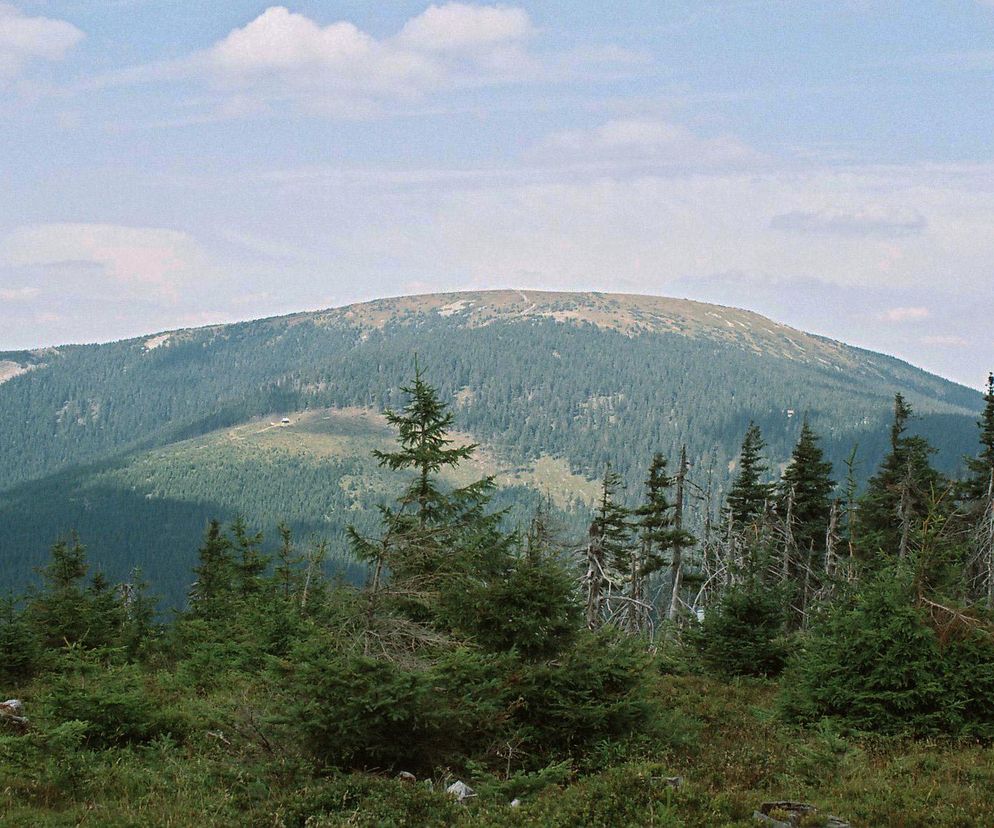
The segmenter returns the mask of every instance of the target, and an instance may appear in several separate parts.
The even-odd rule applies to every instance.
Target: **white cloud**
[[[421,14],[406,23],[397,38],[398,44],[418,50],[446,52],[471,50],[476,51],[497,45],[521,41],[533,34],[533,27],[527,13],[522,9],[503,6],[477,6],[456,2],[440,6],[432,5]]]
[[[0,2],[0,80],[17,76],[29,62],[36,60],[57,61],[63,59],[68,51],[84,37],[84,33],[68,22],[44,17],[28,17],[12,5]]]
[[[21,227],[12,232],[0,246],[0,258],[8,265],[18,267],[69,267],[94,269],[103,276],[121,284],[135,286],[164,295],[173,295],[180,284],[204,272],[205,259],[197,243],[186,233],[168,229],[97,224],[41,224]]]
[[[920,212],[912,208],[871,206],[852,209],[830,208],[812,211],[793,211],[774,216],[769,223],[772,229],[801,233],[833,234],[847,236],[870,236],[895,237],[917,235],[926,229],[927,221]]]
[[[928,308],[920,306],[913,307],[897,307],[889,309],[881,314],[879,318],[883,321],[892,323],[915,322],[924,320],[930,316],[930,312]]]
[[[581,160],[590,163],[663,164],[694,168],[761,163],[762,155],[732,136],[703,137],[681,125],[650,118],[626,118],[612,120],[591,129],[561,131],[551,135],[532,150],[531,157],[539,159]]]
[[[372,39],[347,22],[335,23],[322,28],[303,15],[291,13],[285,7],[271,7],[245,27],[235,30],[212,48],[211,56],[218,69],[235,74],[291,69],[311,66],[340,67],[367,55],[373,44]]]
[[[243,27],[234,30],[214,46],[187,61],[187,71],[204,74],[216,88],[236,96],[238,111],[254,111],[261,103],[290,102],[309,111],[337,115],[367,116],[391,101],[416,100],[433,91],[461,84],[479,84],[507,78],[530,63],[521,46],[533,29],[524,10],[499,6],[476,6],[454,3],[432,7],[406,22],[398,36],[378,39],[345,20],[322,25],[306,16],[279,6],[271,7]],[[172,65],[154,72],[175,76],[176,68]]]
[[[30,287],[22,287],[18,288],[0,288],[0,301],[9,302],[27,301],[32,299],[39,295],[40,291],[38,288]]]

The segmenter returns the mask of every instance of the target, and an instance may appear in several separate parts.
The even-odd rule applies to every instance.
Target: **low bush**
[[[759,585],[743,585],[726,591],[719,605],[708,612],[699,628],[692,636],[707,667],[718,674],[730,676],[776,676],[782,671],[787,658],[788,650],[784,636],[785,615],[783,602],[776,591]]]
[[[853,730],[881,734],[942,735],[994,737],[994,642],[983,619],[958,620],[952,615],[936,620],[918,604],[908,575],[888,569],[866,585],[851,601],[832,609],[816,623],[802,648],[794,657],[783,680],[780,707],[789,720],[807,722],[830,718]]]

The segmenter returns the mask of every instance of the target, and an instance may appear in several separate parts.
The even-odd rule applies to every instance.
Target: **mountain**
[[[914,426],[938,448],[937,465],[952,473],[975,447],[980,394],[897,360],[787,327],[748,311],[677,299],[613,294],[491,291],[404,297],[244,323],[172,331],[114,343],[0,353],[0,545],[5,585],[26,581],[57,534],[78,528],[94,560],[118,578],[136,563],[171,602],[180,601],[202,527],[209,516],[229,519],[240,513],[269,532],[284,517],[303,536],[327,537],[338,549],[346,524],[374,528],[373,506],[396,491],[402,478],[377,468],[368,453],[392,439],[379,413],[404,403],[399,387],[411,376],[415,354],[445,398],[452,400],[463,438],[483,445],[478,463],[462,474],[496,474],[503,489],[497,501],[518,521],[549,492],[568,526],[578,530],[607,462],[623,473],[634,499],[651,456],[658,449],[673,459],[686,441],[696,484],[704,485],[709,468],[717,488],[727,484],[745,427],[753,419],[763,430],[774,467],[787,459],[805,415],[820,434],[837,471],[855,444],[861,478],[871,473],[885,448],[893,394],[902,391],[920,416]]]

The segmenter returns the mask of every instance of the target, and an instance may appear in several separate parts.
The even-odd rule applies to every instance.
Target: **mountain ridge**
[[[380,490],[353,483],[380,478],[366,455],[374,435],[333,417],[339,431],[322,436],[312,428],[272,432],[250,452],[230,452],[229,432],[256,421],[279,424],[284,416],[313,423],[313,412],[378,411],[401,408],[416,353],[430,381],[453,406],[457,428],[501,462],[502,504],[522,516],[555,484],[571,527],[583,529],[589,492],[610,462],[636,499],[653,453],[675,458],[685,443],[698,486],[712,485],[718,497],[729,481],[745,428],[751,420],[762,428],[772,478],[789,456],[805,416],[818,433],[839,478],[853,445],[858,446],[858,478],[865,481],[886,450],[894,393],[901,391],[921,415],[912,427],[935,444],[940,468],[955,474],[963,455],[974,453],[981,394],[896,359],[784,327],[750,311],[662,297],[508,290],[398,297],[260,320],[155,333],[116,342],[0,354],[24,369],[0,385],[0,558],[26,572],[43,560],[55,534],[82,527],[99,563],[118,576],[153,559],[171,597],[182,596],[184,578],[207,516],[258,515],[271,536],[281,516],[303,534],[325,531],[341,551],[347,522],[373,527]],[[156,524],[166,527],[158,538],[144,527]]]
[[[591,291],[543,291],[507,288],[398,295],[327,308],[257,318],[235,322],[161,330],[113,341],[124,343],[140,343],[150,351],[195,332],[220,331],[236,326],[251,324],[312,322],[316,324],[345,323],[382,329],[388,323],[406,318],[410,321],[433,313],[443,317],[452,317],[470,327],[481,327],[495,322],[526,319],[547,319],[569,323],[589,323],[599,328],[631,335],[663,332],[715,338],[726,341],[742,341],[745,331],[747,345],[778,337],[792,345],[777,352],[788,359],[803,359],[807,349],[841,358],[847,349],[865,350],[830,337],[810,333],[748,309],[661,295]],[[25,366],[42,367],[41,360],[65,349],[109,344],[113,342],[57,345],[22,351],[0,351],[0,360]]]

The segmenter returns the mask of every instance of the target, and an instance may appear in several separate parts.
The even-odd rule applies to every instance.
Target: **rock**
[[[683,777],[679,776],[675,776],[673,777],[652,777],[651,780],[654,784],[676,789],[682,787],[684,783]]]
[[[23,702],[17,699],[10,699],[0,704],[0,720],[9,723],[20,726],[26,726],[28,723],[28,718],[23,715],[24,709]]]
[[[409,772],[405,771],[398,772],[397,779],[406,783],[414,783],[417,781],[415,775]]]
[[[513,808],[517,808],[521,806],[521,800],[517,798],[514,798],[510,803],[510,807]]]
[[[476,796],[476,792],[470,787],[460,780],[453,783],[446,788],[446,793],[454,797],[457,801],[461,802]]]
[[[809,804],[785,801],[763,803],[753,815],[753,820],[775,828],[797,828],[805,817],[817,815],[817,808]],[[851,828],[850,823],[833,816],[826,816],[821,824],[829,828]]]

